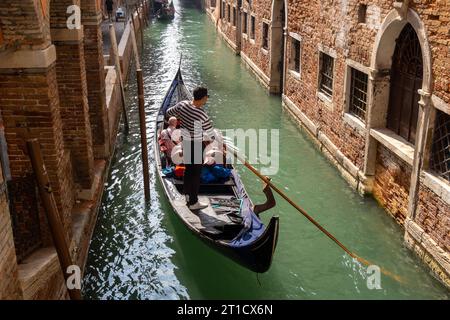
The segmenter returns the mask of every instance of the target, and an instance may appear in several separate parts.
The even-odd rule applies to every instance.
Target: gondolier
[[[194,210],[200,210],[209,207],[207,203],[198,202],[198,196],[201,180],[201,174],[203,163],[203,141],[211,141],[214,137],[214,131],[209,117],[202,109],[209,97],[207,88],[203,87],[196,87],[193,92],[193,101],[188,100],[179,102],[173,107],[167,110],[166,117],[175,116],[181,121],[181,128],[183,140],[183,158],[185,167],[184,178],[184,192],[189,209]]]

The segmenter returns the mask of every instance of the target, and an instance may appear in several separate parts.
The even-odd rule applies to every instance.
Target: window
[[[333,78],[334,60],[332,57],[320,51],[320,61],[319,84],[319,91],[323,93],[327,96],[331,98],[333,91]]]
[[[268,50],[269,40],[269,26],[268,24],[263,22],[262,40],[262,47],[267,50]]]
[[[300,66],[301,52],[300,41],[294,38],[291,38],[291,46],[290,65],[290,69],[298,73],[300,73]]]
[[[251,16],[251,25],[250,34],[250,38],[254,40],[255,38],[255,24],[256,26],[255,16]]]
[[[215,8],[216,6],[216,0],[210,0],[210,6],[211,8]]]
[[[237,16],[237,14],[236,7],[233,7],[233,26],[236,26]]]
[[[230,22],[231,22],[231,8],[229,4],[227,6],[227,21]]]
[[[225,1],[221,1],[220,16],[221,19],[224,19],[225,17]]]
[[[367,4],[359,4],[358,11],[358,23],[366,23],[366,22]]]
[[[435,172],[441,177],[450,183],[450,115],[444,113],[444,112],[437,110],[436,115],[435,129],[434,130],[432,148],[430,165],[430,169]]]
[[[413,144],[415,143],[416,128],[418,119],[419,103],[420,98],[418,91],[422,86],[422,74],[423,72],[421,46],[413,28],[409,23],[403,29],[398,37],[392,60],[389,105],[387,115],[387,128],[408,141]]]
[[[358,118],[365,122],[366,111],[367,97],[367,91],[368,75],[356,69],[351,68],[351,76],[350,93],[349,112]]]
[[[248,26],[247,28],[248,24],[248,13],[246,12],[244,12],[243,16],[243,20],[242,24],[243,23],[242,29],[243,34],[247,34],[248,32]]]

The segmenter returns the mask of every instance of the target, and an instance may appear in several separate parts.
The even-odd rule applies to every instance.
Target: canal
[[[272,266],[266,274],[255,275],[208,248],[187,230],[173,213],[151,168],[151,202],[147,207],[144,202],[135,78],[131,75],[128,91],[131,129],[128,136],[120,135],[90,249],[83,285],[85,299],[449,299],[449,292],[430,275],[426,267],[403,245],[403,231],[372,198],[363,198],[352,190],[301,129],[282,110],[280,98],[267,95],[257,82],[220,38],[206,15],[175,0],[178,13],[175,20],[166,23],[153,20],[145,35],[145,48],[142,61],[145,76],[147,127],[149,142],[153,139],[155,114],[177,69],[179,57],[183,55],[182,67],[187,85],[191,88],[198,84],[206,84],[210,91],[210,99],[206,108],[217,128],[280,129],[279,170],[272,180],[349,248],[368,260],[401,276],[405,282],[400,283],[388,277],[381,276],[381,289],[369,289],[367,285],[367,270],[353,261],[338,247],[279,197],[275,208],[263,214],[265,222],[274,214],[280,215],[280,235]],[[256,202],[261,201],[261,182],[242,166],[238,166],[239,170],[250,194]],[[153,149],[149,144],[151,160],[153,164]]]

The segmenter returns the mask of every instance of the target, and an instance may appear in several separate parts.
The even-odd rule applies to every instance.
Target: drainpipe
[[[236,9],[237,14],[237,18],[236,25],[237,23],[236,30],[236,48],[237,54],[240,54],[241,50],[242,38],[242,26],[241,22],[242,16],[242,0],[238,0],[237,3],[237,11]]]

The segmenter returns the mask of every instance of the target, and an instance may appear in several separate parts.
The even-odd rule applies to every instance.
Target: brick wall
[[[43,49],[48,47],[50,43],[49,28],[48,21],[44,16],[45,11],[43,11],[39,1],[31,0],[23,0],[19,1],[13,0],[2,0],[0,3],[0,27],[3,31],[3,35],[5,47],[13,49]]]
[[[385,147],[381,145],[378,146],[377,162],[374,186],[373,189],[373,195],[379,202],[393,217],[399,224],[403,225],[408,212],[408,198],[411,179],[411,166],[400,159]]]
[[[248,34],[250,37],[251,21],[251,15],[255,15],[255,36],[254,43],[249,37],[242,39],[242,52],[253,61],[262,72],[268,77],[270,76],[269,58],[270,56],[270,45],[267,55],[261,50],[262,44],[262,28],[263,18],[270,21],[271,17],[271,8],[272,4],[271,1],[257,0],[252,2],[252,6],[249,5],[248,1],[243,1],[243,7],[248,13]],[[269,44],[271,40],[269,34]]]
[[[345,86],[346,59],[349,58],[364,65],[368,65],[370,54],[370,36],[373,40],[376,33],[373,29],[354,23],[357,7],[354,2],[350,1],[344,11],[333,5],[332,1],[312,2],[301,1],[290,4],[288,11],[288,31],[297,34],[301,37],[301,66],[300,79],[293,76],[288,72],[285,91],[286,96],[292,100],[325,134],[338,148],[349,159],[361,170],[364,163],[364,153],[365,137],[355,129],[344,122],[342,116],[345,110],[344,92]],[[331,103],[326,103],[317,97],[318,87],[319,57],[318,45],[332,50],[336,55],[334,62],[333,93]],[[289,54],[291,49],[291,38],[288,37],[287,53]],[[352,29],[352,21],[356,27]]]
[[[101,25],[102,8],[105,2],[101,0],[90,1],[88,0],[81,0],[82,18],[84,29],[84,53],[85,59],[89,109],[90,120],[92,136],[92,141],[94,148],[94,157],[101,158],[107,156],[104,151],[109,137],[108,122],[106,106],[104,61],[103,56],[103,39]],[[99,153],[98,149],[103,150]]]
[[[107,147],[110,141],[114,141],[118,125],[113,126],[114,135],[109,135],[108,111],[116,111],[110,116],[117,119],[120,112],[120,99],[113,100],[110,110],[106,109],[105,78],[102,43],[100,7],[103,1],[83,0],[63,0],[59,1],[41,0],[2,0],[0,4],[0,58],[10,59],[18,66],[13,70],[4,59],[0,69],[0,109],[5,128],[12,179],[10,184],[13,194],[10,217],[5,199],[0,194],[0,298],[22,298],[21,286],[27,298],[68,298],[60,271],[48,272],[35,262],[47,264],[48,257],[44,258],[47,247],[53,246],[45,212],[40,202],[26,145],[28,139],[37,138],[40,143],[44,161],[63,226],[72,245],[79,245],[82,252],[86,252],[96,216],[94,208],[91,213],[91,218],[83,228],[91,231],[75,239],[73,233],[72,212],[79,187],[91,189],[93,173],[93,147],[99,147],[99,157],[107,157]],[[67,7],[73,4],[82,5],[84,32],[66,29]],[[103,184],[99,179],[93,201],[98,201]],[[39,276],[38,282],[30,281],[23,271]],[[13,50],[30,50],[19,55],[11,57]],[[130,54],[124,58],[128,66],[131,50],[129,45],[126,49]],[[57,59],[53,62],[53,48],[51,44],[55,44]],[[58,265],[56,257],[53,253],[52,263]],[[52,28],[52,40],[50,36],[50,20]],[[18,283],[18,267],[21,275]],[[15,227],[11,227],[11,217]]]
[[[23,177],[13,179],[8,185],[9,200],[12,208],[11,217],[13,229],[14,241],[17,255],[17,259],[19,263],[35,250],[41,247],[44,243],[41,232],[41,223],[39,205],[40,207],[37,187],[34,175],[30,174]]]
[[[54,63],[48,69],[28,70],[18,75],[14,70],[3,70],[0,74],[0,105],[5,126],[6,139],[8,144],[8,150],[12,179],[21,179],[33,173],[26,146],[26,140],[32,138],[38,138],[40,142],[44,160],[47,169],[58,208],[69,235],[71,231],[71,218],[70,214],[74,201],[74,194],[67,190],[73,190],[72,172],[68,160],[69,154],[65,151],[62,130],[62,123],[60,111],[56,77],[56,68]],[[14,208],[16,214],[22,214],[20,207]],[[28,195],[24,193],[24,198]]]
[[[67,8],[72,5],[76,5],[81,8],[80,0],[50,0],[50,24],[51,28],[67,28],[67,20],[69,16],[67,13]]]
[[[3,49],[4,43],[4,39],[3,32],[0,26],[0,50]]]
[[[450,53],[449,49],[450,43],[450,6],[448,1],[411,1],[411,8],[417,11],[426,28],[428,40],[432,53],[432,67],[434,82],[434,86],[433,93],[447,103],[450,103]]]
[[[0,193],[0,273],[0,300],[9,299],[21,299],[21,293],[18,280],[18,274],[16,257],[11,223],[7,199],[5,190]],[[4,180],[2,170],[0,165],[0,184],[4,184]]]
[[[419,191],[419,202],[415,220],[432,239],[442,248],[446,251],[450,253],[450,205],[446,203],[440,198],[430,189],[422,184],[421,185]]]
[[[105,83],[105,78],[103,52],[103,43],[101,30],[98,25],[85,25],[84,30],[84,51],[85,57],[88,98],[90,120],[92,136],[92,142],[94,146],[103,146],[108,143],[109,132],[108,127],[108,122],[106,106]],[[93,154],[96,157],[106,157],[104,153],[98,152]]]
[[[236,44],[236,27],[232,27],[233,17],[233,6],[236,6],[237,0],[227,0],[229,1],[225,1],[225,6],[224,10],[225,16],[220,20],[219,25],[220,29],[224,34],[232,43]],[[230,5],[230,22],[228,22],[228,12],[227,5]]]
[[[60,110],[63,126],[63,130],[65,147],[69,149],[74,162],[74,170],[77,180],[83,188],[87,189],[91,187],[93,174],[93,162],[92,139],[89,116],[89,109],[87,95],[86,70],[84,59],[84,45],[82,41],[77,42],[56,42],[57,52],[57,79],[59,92],[59,96],[64,98],[60,100]]]

